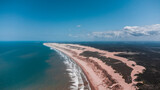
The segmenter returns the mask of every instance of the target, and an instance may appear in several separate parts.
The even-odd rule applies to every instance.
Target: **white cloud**
[[[76,35],[68,34],[69,37],[73,37],[76,38],[80,36]]]
[[[156,24],[152,25],[140,26],[126,26],[121,30],[111,30],[104,32],[93,32],[89,34],[89,36],[97,38],[115,38],[130,37],[136,37],[147,36],[160,35],[160,24]]]
[[[80,25],[75,26],[78,27],[78,28],[82,26]]]

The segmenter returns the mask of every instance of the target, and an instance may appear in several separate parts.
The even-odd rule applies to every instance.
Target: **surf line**
[[[81,68],[77,63],[64,53],[54,48],[49,48],[52,50],[56,51],[61,57],[62,58],[64,59],[64,63],[66,66],[67,67],[66,70],[67,71],[69,76],[71,80],[71,82],[70,80],[71,84],[70,89],[73,90],[91,90],[91,88],[88,80],[86,76],[85,75],[85,74]]]

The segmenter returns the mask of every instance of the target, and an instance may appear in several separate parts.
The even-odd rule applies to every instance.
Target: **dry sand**
[[[89,82],[92,89],[93,90],[135,90],[138,88],[135,86],[137,82],[133,80],[137,78],[136,77],[135,74],[142,73],[145,68],[136,64],[134,61],[129,61],[128,59],[114,55],[120,53],[118,52],[110,52],[93,48],[91,47],[74,44],[67,44],[49,43],[44,43],[44,45],[45,45],[52,48],[56,49],[64,53],[70,57],[81,67],[87,78]],[[117,59],[123,62],[124,63],[129,67],[133,69],[131,73],[132,81],[132,83],[126,83],[124,79],[119,73],[115,73],[115,71],[112,67],[107,65],[103,62],[97,58],[91,57],[87,58],[83,56],[82,56],[79,54],[85,51],[90,51],[95,52],[102,53],[103,56],[108,57],[115,59]],[[133,65],[134,63],[134,67]]]

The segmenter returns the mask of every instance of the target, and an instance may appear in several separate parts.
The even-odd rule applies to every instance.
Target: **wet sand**
[[[104,90],[108,89],[117,90],[136,90],[137,88],[135,85],[138,83],[134,79],[138,78],[134,75],[136,74],[143,73],[143,71],[145,68],[136,64],[134,61],[129,61],[128,59],[114,55],[120,53],[118,52],[110,52],[93,48],[91,47],[78,45],[76,44],[67,44],[49,43],[44,43],[44,45],[45,45],[52,48],[56,49],[64,53],[71,58],[81,67],[87,78],[90,84],[92,90]],[[115,59],[120,61],[115,63],[116,64],[120,62],[127,66],[127,67],[132,69],[130,76],[127,77],[131,77],[131,82],[126,82],[125,77],[124,79],[123,74],[119,73],[114,69],[112,65],[108,65],[98,58],[94,57],[86,57],[82,55],[82,54],[87,51],[94,52],[98,53],[102,57],[110,58]],[[127,68],[126,70],[128,70]]]

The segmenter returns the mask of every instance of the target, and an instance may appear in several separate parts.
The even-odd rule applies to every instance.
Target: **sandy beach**
[[[84,46],[76,44],[67,44],[49,43],[44,43],[44,45],[54,49],[58,50],[62,52],[74,60],[81,68],[85,74],[90,84],[92,90],[135,90],[137,89],[136,84],[140,82],[135,81],[135,79],[138,78],[134,75],[141,73],[143,73],[144,67],[136,64],[134,61],[131,61],[125,58],[114,55],[117,54],[121,53],[119,52],[110,52],[86,46]]]

